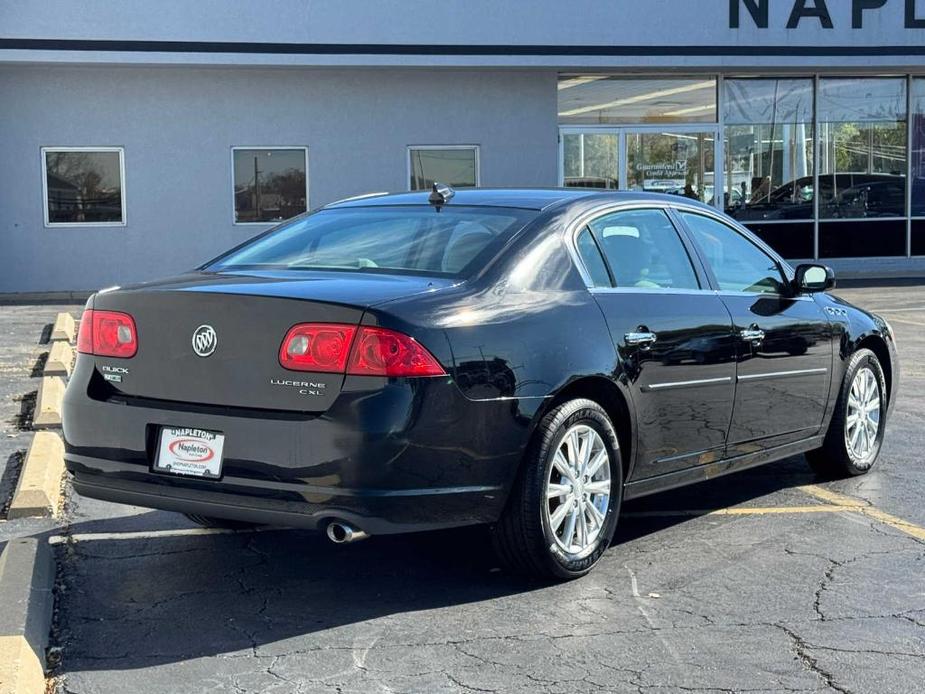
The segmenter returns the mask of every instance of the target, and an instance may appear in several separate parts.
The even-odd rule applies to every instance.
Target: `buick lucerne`
[[[834,274],[821,264],[792,267],[750,232],[712,207],[674,196],[585,190],[460,190],[436,184],[432,192],[355,197],[290,220],[180,277],[98,292],[89,299],[80,324],[77,363],[64,400],[66,460],[76,491],[85,496],[184,513],[208,526],[274,525],[318,529],[340,544],[373,535],[485,524],[501,559],[514,570],[549,578],[573,578],[590,571],[613,539],[622,501],[802,453],[816,472],[828,476],[860,475],[870,470],[878,456],[900,379],[893,333],[887,321],[830,295]]]

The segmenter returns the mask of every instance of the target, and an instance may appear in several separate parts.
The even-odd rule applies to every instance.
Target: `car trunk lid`
[[[174,402],[240,408],[295,411],[321,413],[327,410],[339,395],[344,379],[343,373],[312,373],[286,370],[279,363],[279,350],[284,337],[291,326],[301,323],[359,324],[368,306],[425,291],[433,291],[451,284],[447,279],[330,272],[238,273],[234,275],[197,273],[170,280],[96,294],[93,309],[127,312],[135,321],[138,337],[138,352],[130,359],[94,356],[98,373],[118,395]],[[200,357],[194,346],[194,335],[206,325],[214,331],[214,351]]]

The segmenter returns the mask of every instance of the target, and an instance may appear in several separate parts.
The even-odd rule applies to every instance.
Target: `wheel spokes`
[[[557,544],[569,554],[579,554],[592,550],[603,529],[611,495],[610,460],[608,450],[601,436],[594,428],[584,424],[576,424],[562,436],[554,455],[545,487],[545,511],[549,526]]]

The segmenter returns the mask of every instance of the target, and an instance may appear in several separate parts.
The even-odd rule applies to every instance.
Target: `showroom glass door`
[[[560,185],[567,187],[615,189],[620,188],[620,131],[616,129],[587,129],[563,128],[560,134]]]
[[[719,207],[722,202],[715,199],[716,181],[722,178],[717,170],[719,138],[719,128],[701,125],[691,126],[652,126],[619,128],[583,127],[564,127],[560,129],[560,186],[573,187],[631,190],[672,194],[686,197]]]

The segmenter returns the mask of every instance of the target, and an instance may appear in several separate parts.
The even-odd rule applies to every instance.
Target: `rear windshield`
[[[212,262],[206,269],[214,271],[255,270],[337,270],[359,272],[384,272],[452,276],[466,276],[492,258],[506,241],[536,215],[534,211],[510,208],[464,207],[445,207],[438,211],[433,207],[396,207],[325,209],[279,227],[249,242]]]

